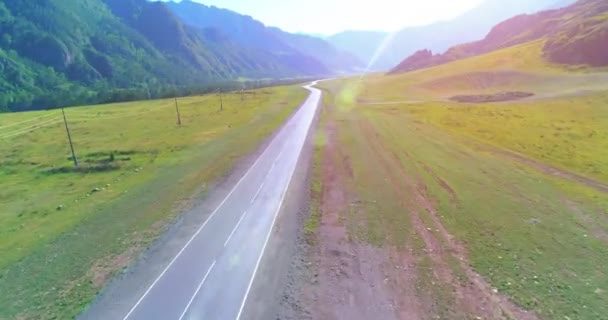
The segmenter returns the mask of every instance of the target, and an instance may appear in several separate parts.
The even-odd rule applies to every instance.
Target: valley
[[[215,10],[198,3],[185,1],[175,6],[144,0],[92,0],[78,1],[46,0],[38,4],[27,2],[0,1],[0,91],[0,112],[40,110],[69,106],[163,98],[211,92],[219,88],[226,90],[242,89],[244,78],[254,83],[260,79],[285,80],[316,78],[334,74],[354,72],[363,64],[349,54],[336,49],[324,41],[313,37],[286,33],[276,28],[267,27],[252,18],[227,10]],[[244,24],[250,33],[248,37],[230,32],[229,23]],[[211,15],[218,24],[195,24],[193,20],[206,21]],[[179,13],[189,11],[188,18]]]
[[[239,319],[485,319],[491,320],[608,319],[608,85],[608,5],[605,0],[480,1],[466,4],[464,0],[398,3],[382,0],[365,6],[343,0],[310,2],[268,0],[253,4],[241,1],[49,0],[30,2],[0,0],[0,319]]]

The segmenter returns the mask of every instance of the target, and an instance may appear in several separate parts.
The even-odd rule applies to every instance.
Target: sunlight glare
[[[260,0],[254,1],[232,0],[194,0],[203,3],[229,9],[252,16],[270,26],[276,26],[289,32],[296,32],[315,33],[329,35],[348,30],[364,30],[395,31],[405,27],[429,24],[437,21],[451,19],[479,5],[482,0],[368,0],[357,1],[347,0]],[[293,11],[299,14],[293,15]]]

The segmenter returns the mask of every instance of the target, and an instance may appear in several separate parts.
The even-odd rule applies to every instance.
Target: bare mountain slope
[[[452,47],[446,53],[434,55],[429,49],[420,50],[406,59],[391,71],[391,73],[401,73],[429,67],[468,57],[474,56],[540,39],[546,39],[542,54],[551,62],[566,64],[600,66],[608,65],[608,8],[608,2],[601,0],[582,0],[566,8],[546,11],[531,15],[519,15],[496,25],[486,37],[482,40]]]

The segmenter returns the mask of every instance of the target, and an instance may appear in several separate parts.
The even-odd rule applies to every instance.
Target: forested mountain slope
[[[283,77],[323,75],[329,72],[321,62],[305,57],[297,64],[254,48],[246,48],[229,38],[222,30],[197,28],[184,24],[164,3],[141,0],[54,0],[22,1],[0,0],[0,111],[17,111],[48,108],[68,105],[139,99],[175,94],[193,87],[201,87],[241,77]]]
[[[362,62],[354,55],[337,49],[328,42],[319,38],[302,34],[292,34],[275,27],[269,27],[251,17],[227,10],[187,0],[179,2],[168,2],[167,4],[177,16],[181,18],[184,23],[200,28],[212,28],[221,30],[238,44],[244,47],[258,50],[275,57],[284,63],[295,68],[302,65],[312,66],[316,63],[322,65],[333,72],[351,72],[360,70],[364,67]]]

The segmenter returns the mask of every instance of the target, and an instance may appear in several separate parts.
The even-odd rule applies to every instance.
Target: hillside
[[[313,179],[313,215],[306,231],[312,246],[312,275],[300,291],[314,294],[295,296],[305,300],[296,307],[314,312],[312,318],[332,318],[326,310],[354,308],[348,301],[371,301],[356,311],[364,319],[543,319],[602,319],[608,312],[608,304],[600,297],[608,283],[605,266],[608,261],[608,224],[603,209],[608,203],[608,161],[608,111],[606,107],[606,73],[594,83],[605,86],[601,92],[562,96],[563,90],[571,88],[571,81],[590,74],[563,72],[547,93],[561,95],[487,104],[459,103],[437,98],[447,90],[476,94],[487,85],[490,92],[504,92],[528,77],[523,73],[500,74],[507,48],[500,58],[492,53],[410,73],[390,76],[373,75],[321,82],[327,94],[318,136]],[[431,86],[430,97],[414,96],[417,86]],[[395,301],[387,316],[377,314],[384,301]],[[330,266],[340,265],[345,276],[336,278]],[[347,297],[334,302],[313,297]],[[333,254],[333,250],[352,253],[347,258]],[[370,297],[368,289],[373,287],[378,298]],[[530,81],[545,86],[545,78]],[[351,210],[354,214],[341,214],[340,208]],[[459,73],[443,81],[449,72]],[[381,286],[389,278],[392,286]]]
[[[86,0],[78,1],[46,0],[34,2],[0,0],[0,90],[0,111],[18,111],[50,108],[59,106],[150,98],[171,95],[223,81],[244,77],[285,77],[327,74],[328,70],[319,62],[307,57],[289,57],[272,55],[265,51],[241,46],[224,34],[221,30],[196,28],[185,24],[170,11],[166,4],[141,0]]]
[[[302,290],[292,301],[303,301],[296,306],[322,320],[334,316],[325,310],[353,310],[349,301],[370,301],[366,306],[353,312],[363,319],[554,319],[602,319],[608,310],[602,295],[608,284],[606,275],[608,223],[604,208],[608,208],[608,69],[577,66],[582,61],[591,64],[608,58],[606,40],[601,39],[608,15],[596,12],[608,2],[586,0],[562,16],[524,16],[493,30],[492,40],[465,47],[491,51],[423,69],[391,75],[377,73],[322,82],[326,102],[319,127],[311,189],[313,196],[310,223],[306,224],[307,242],[312,243],[312,278]],[[564,58],[573,58],[575,66],[560,65],[547,55],[560,52]],[[431,51],[422,51],[408,60],[425,62]],[[383,301],[391,301],[392,310],[377,316]],[[344,277],[336,279],[330,266],[341,265]],[[329,302],[312,298],[328,296],[347,297]],[[534,34],[545,34],[550,30],[556,35],[548,40]],[[332,250],[353,253],[347,257],[333,254]],[[352,214],[341,215],[340,208],[347,208]],[[370,286],[376,289],[373,297],[368,294]],[[392,284],[382,291],[385,279]],[[358,271],[375,268],[375,273]]]
[[[503,22],[494,27],[488,35],[482,40],[461,45],[450,48],[446,53],[434,55],[430,50],[421,50],[406,59],[390,72],[397,73],[406,72],[442,64],[456,60],[478,55],[532,41],[542,39],[546,40],[543,50],[543,55],[551,62],[561,64],[600,66],[608,65],[608,47],[604,44],[608,43],[608,3],[601,0],[582,0],[566,8],[546,11],[531,15],[519,15]]]
[[[337,49],[325,40],[315,37],[299,34],[294,34],[288,33],[278,28],[270,28],[271,32],[279,39],[291,47],[307,55],[312,56],[321,61],[332,71],[340,73],[347,73],[358,72],[364,68],[364,63],[354,55],[345,51],[342,51]]]
[[[244,47],[258,50],[274,57],[289,66],[295,68],[304,64],[312,65],[318,64],[334,72],[352,72],[363,68],[363,63],[353,55],[337,49],[326,41],[322,39],[308,35],[287,33],[278,28],[268,27],[249,16],[242,15],[232,11],[202,4],[191,1],[183,1],[179,2],[167,2],[170,9],[187,24],[201,29],[212,28],[221,30],[237,44]]]
[[[496,23],[520,14],[533,13],[549,8],[559,7],[570,4],[576,0],[511,0],[506,6],[504,0],[486,0],[477,7],[453,19],[434,23],[423,26],[405,28],[390,35],[391,37],[378,52],[377,56],[370,68],[374,70],[388,70],[401,62],[404,58],[422,48],[426,48],[436,52],[442,52],[455,45],[481,39],[487,34]],[[331,42],[335,45],[341,44],[342,49],[350,48],[350,52],[360,51],[361,44],[366,46],[367,57],[362,57],[365,62],[370,61],[380,46],[379,45],[384,39],[366,42],[369,36],[368,32],[353,31],[348,33],[348,39],[339,38],[338,42]]]

